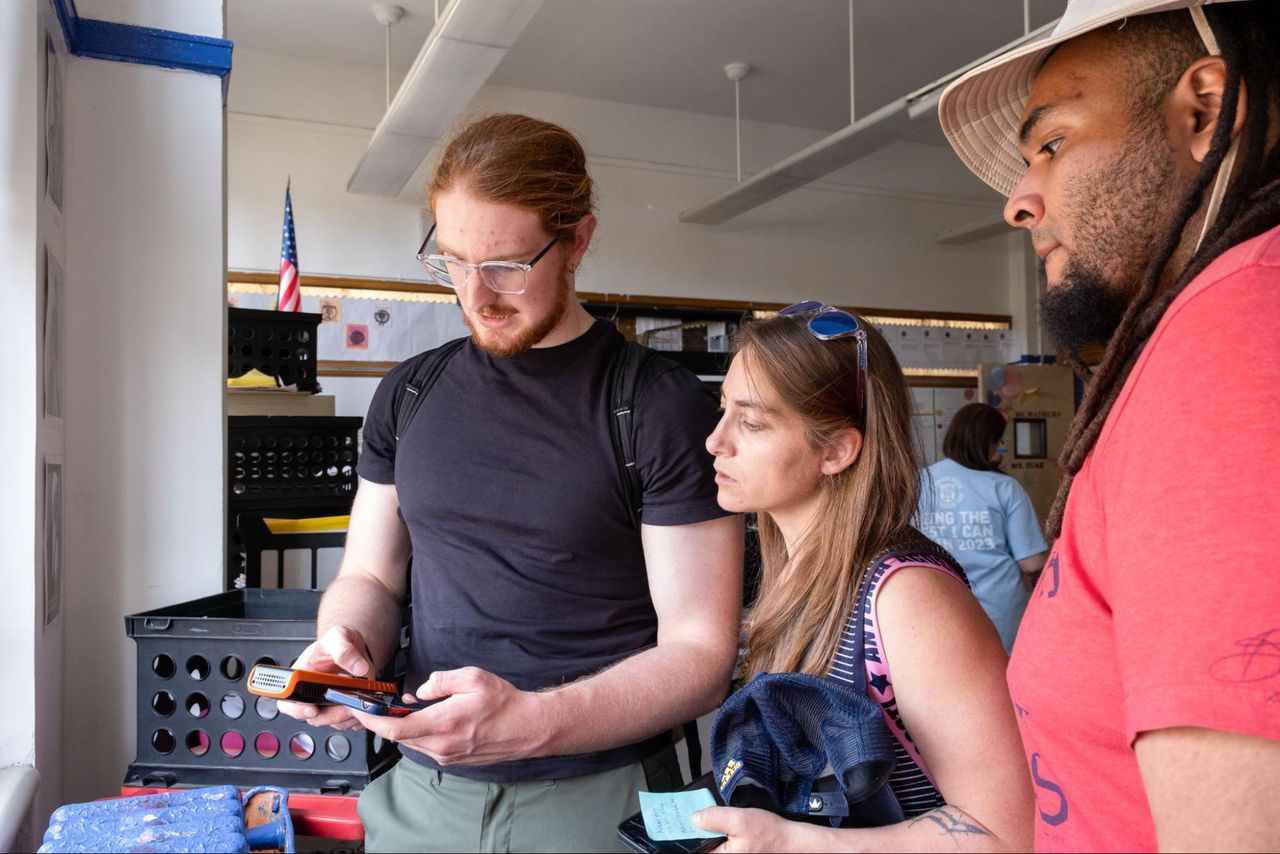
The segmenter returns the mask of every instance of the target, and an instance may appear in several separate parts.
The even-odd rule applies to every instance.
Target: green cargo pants
[[[503,783],[484,783],[429,769],[406,759],[369,785],[359,799],[358,812],[365,829],[365,851],[386,851],[497,852],[573,851],[594,852],[625,851],[615,832],[619,823],[639,810],[638,791],[671,791],[683,785],[673,746],[643,762],[592,775],[556,780]]]

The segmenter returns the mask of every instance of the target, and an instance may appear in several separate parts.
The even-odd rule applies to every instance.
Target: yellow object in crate
[[[330,532],[347,531],[349,524],[350,515],[315,517],[295,519],[263,518],[263,522],[271,534]]]

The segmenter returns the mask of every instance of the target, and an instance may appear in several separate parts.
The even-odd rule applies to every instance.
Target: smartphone
[[[280,700],[305,703],[320,704],[328,702],[323,695],[331,688],[353,691],[367,691],[387,693],[396,697],[396,685],[391,682],[353,677],[348,675],[296,669],[273,665],[258,664],[253,667],[247,679],[247,689],[250,693]]]
[[[681,840],[657,841],[650,838],[645,829],[642,813],[636,813],[621,823],[618,828],[618,837],[629,850],[643,854],[696,854],[710,851],[727,841],[725,836]],[[710,790],[717,805],[725,805],[716,785],[712,773],[707,773],[685,786],[679,791],[690,791],[698,789]]]
[[[404,717],[431,704],[423,703],[412,705],[402,702],[394,692],[354,691],[332,688],[325,691],[324,698],[329,703],[346,706],[369,714],[385,716]]]

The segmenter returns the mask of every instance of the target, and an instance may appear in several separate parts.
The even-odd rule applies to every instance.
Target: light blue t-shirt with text
[[[946,457],[923,472],[917,525],[924,534],[948,550],[963,566],[976,597],[997,628],[1006,651],[1011,651],[1019,623],[1030,597],[1016,562],[1048,550],[1034,510],[1024,489],[1015,479],[999,472],[972,470]]]

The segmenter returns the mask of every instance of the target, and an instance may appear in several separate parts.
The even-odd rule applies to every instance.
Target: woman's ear
[[[844,428],[838,432],[832,441],[825,446],[821,465],[821,472],[825,475],[835,475],[845,470],[855,462],[860,454],[863,442],[863,437],[861,432],[854,428]]]
[[[1221,56],[1210,56],[1199,59],[1190,65],[1178,81],[1170,95],[1167,106],[1175,147],[1185,152],[1197,163],[1202,163],[1207,155],[1217,126],[1227,79],[1226,63]],[[1237,136],[1243,128],[1248,106],[1244,81],[1240,80],[1239,98],[1233,123],[1232,136]]]

